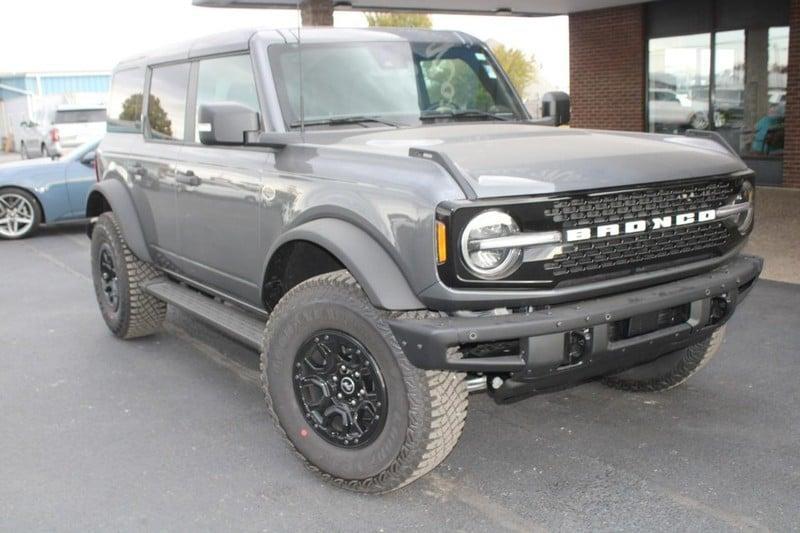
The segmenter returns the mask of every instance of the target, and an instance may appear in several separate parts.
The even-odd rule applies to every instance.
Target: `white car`
[[[20,138],[19,151],[24,159],[35,156],[45,156],[54,158],[62,155],[63,149],[77,146],[104,135],[106,127],[106,108],[101,106],[71,105],[62,105],[57,108],[49,124],[39,124],[33,121],[23,121],[20,125]]]
[[[696,110],[691,106],[687,106],[682,103],[676,93],[667,89],[650,88],[648,107],[649,119],[651,123],[677,128],[684,127],[690,127],[694,129],[706,129],[708,126],[708,121],[707,114],[701,110]]]

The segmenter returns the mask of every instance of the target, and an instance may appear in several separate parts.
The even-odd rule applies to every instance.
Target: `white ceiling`
[[[434,13],[506,14],[517,16],[538,16],[557,15],[646,2],[655,0],[332,0],[337,9],[353,9],[361,11],[416,11]],[[192,0],[195,5],[214,7],[287,8],[297,8],[296,0]]]

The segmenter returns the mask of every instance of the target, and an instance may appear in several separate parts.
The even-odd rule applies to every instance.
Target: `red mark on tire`
[[[300,431],[300,436],[304,438],[308,436],[309,432],[308,431],[306,428],[302,428]]]

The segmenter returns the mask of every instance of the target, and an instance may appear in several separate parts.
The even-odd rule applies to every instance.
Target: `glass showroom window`
[[[711,67],[711,35],[707,33],[693,35],[650,39],[648,59],[648,127],[650,132],[673,133],[680,133],[688,129],[707,129],[709,125],[709,105],[708,92]]]
[[[745,104],[745,30],[736,30],[716,33],[714,37],[714,78],[713,101],[713,126],[728,142],[732,147],[741,147],[741,138],[744,124]]]
[[[747,114],[747,134],[743,140],[743,154],[755,157],[782,158],[784,146],[784,122],[787,82],[789,27],[773,27],[768,30],[751,31],[751,39],[756,43],[763,43],[767,49],[761,50],[757,60],[752,61],[748,71],[752,71],[753,83],[748,82],[748,86],[758,87],[756,94],[752,96],[751,112]]]

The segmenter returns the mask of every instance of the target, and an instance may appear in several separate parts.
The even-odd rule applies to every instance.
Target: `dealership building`
[[[800,32],[800,0],[661,0],[570,13],[570,88],[572,103],[572,126],[577,127],[680,133],[690,127],[700,127],[718,132],[757,172],[761,184],[800,188]]]
[[[800,27],[800,0],[651,0],[646,2],[624,0],[301,0],[300,5],[304,24],[332,25],[334,9],[444,13],[466,13],[523,16],[569,15],[570,45],[570,90],[573,127],[683,134],[688,129],[716,130],[757,172],[761,184],[800,188]],[[291,0],[193,0],[196,5],[231,7],[297,8],[298,2]]]

